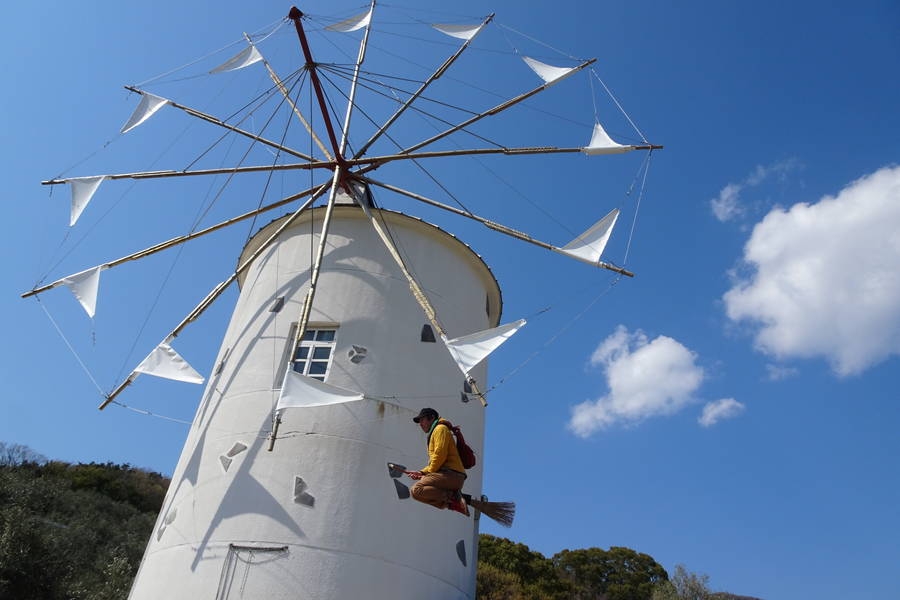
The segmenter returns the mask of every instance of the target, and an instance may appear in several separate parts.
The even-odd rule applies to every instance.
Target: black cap
[[[421,418],[426,417],[431,419],[435,419],[439,418],[439,414],[435,409],[431,408],[422,408],[418,416],[414,417],[413,420],[416,424],[420,422]]]

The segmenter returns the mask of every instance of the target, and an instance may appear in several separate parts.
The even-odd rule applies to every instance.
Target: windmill
[[[493,19],[493,14],[474,24],[432,25],[440,32],[459,41],[459,47],[397,107],[367,141],[351,153],[349,140],[375,8],[374,0],[365,12],[325,27],[335,33],[363,32],[356,58],[350,67],[317,63],[307,38],[302,12],[292,7],[285,24],[293,25],[305,63],[291,78],[280,78],[249,35],[244,49],[212,72],[226,72],[261,64],[273,82],[272,90],[305,128],[324,160],[218,117],[131,85],[128,89],[142,98],[122,133],[139,126],[167,106],[300,161],[202,170],[146,171],[44,181],[48,185],[71,185],[73,226],[103,182],[283,171],[326,173],[320,182],[273,203],[33,289],[25,297],[67,285],[93,318],[101,271],[157,253],[299,200],[301,205],[262,228],[245,244],[234,272],[215,287],[99,405],[102,411],[143,373],[199,384],[205,380],[172,348],[176,337],[235,282],[242,289],[135,583],[131,598],[246,597],[473,597],[479,514],[470,519],[413,503],[395,465],[422,462],[422,439],[409,420],[423,405],[432,405],[461,425],[481,456],[484,436],[486,357],[526,323],[522,319],[501,325],[501,289],[484,261],[459,239],[427,222],[377,205],[374,190],[392,192],[479,223],[496,232],[629,277],[631,272],[600,259],[619,213],[614,209],[565,246],[556,246],[476,214],[382,180],[374,172],[385,164],[457,156],[566,154],[604,155],[662,148],[648,143],[625,145],[614,142],[597,121],[587,147],[507,147],[431,150],[432,144],[521,103],[594,64],[591,59],[570,67],[556,67],[526,56],[521,58],[540,80],[538,86],[466,118],[421,141],[390,154],[366,154],[463,53]],[[342,122],[335,122],[321,76],[327,72],[346,75],[349,85]],[[302,74],[307,75],[325,134],[321,138],[291,92]],[[469,472],[465,491],[482,496],[481,466]],[[403,526],[415,510],[416,528]]]

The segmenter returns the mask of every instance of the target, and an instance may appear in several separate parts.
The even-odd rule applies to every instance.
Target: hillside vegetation
[[[161,475],[126,465],[106,464],[72,464],[47,460],[26,447],[0,443],[0,600],[125,600],[170,481]],[[672,578],[651,556],[622,547],[565,550],[548,558],[520,543],[489,535],[480,535],[477,593],[478,600],[757,600],[752,598],[708,591],[706,577],[690,573],[678,566]]]

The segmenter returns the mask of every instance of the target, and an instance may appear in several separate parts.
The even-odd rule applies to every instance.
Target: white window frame
[[[306,376],[322,381],[326,380],[331,370],[335,353],[338,327],[332,324],[309,324],[302,340],[298,344],[291,353],[290,368]],[[310,374],[310,370],[313,364],[325,362],[325,373]],[[313,359],[316,349],[329,348],[327,359]],[[299,348],[309,348],[306,358],[296,358]],[[303,370],[296,370],[297,363],[303,363]],[[319,339],[329,337],[326,332],[332,332],[331,339]]]

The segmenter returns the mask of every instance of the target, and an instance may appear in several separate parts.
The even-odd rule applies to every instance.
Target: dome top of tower
[[[499,325],[502,312],[502,290],[491,269],[481,256],[458,237],[431,223],[419,218],[394,210],[372,208],[373,213],[380,215],[393,225],[404,227],[423,234],[453,249],[466,259],[472,267],[480,276],[488,295],[487,306],[490,323],[494,326]],[[238,260],[238,265],[242,264],[290,215],[285,215],[272,221],[258,230],[247,242],[243,248]],[[366,219],[365,215],[355,204],[335,204],[333,218],[337,220],[346,219]],[[303,211],[289,229],[299,228],[303,224],[307,224],[326,209],[322,206]],[[248,270],[239,276],[238,285],[243,286]]]

